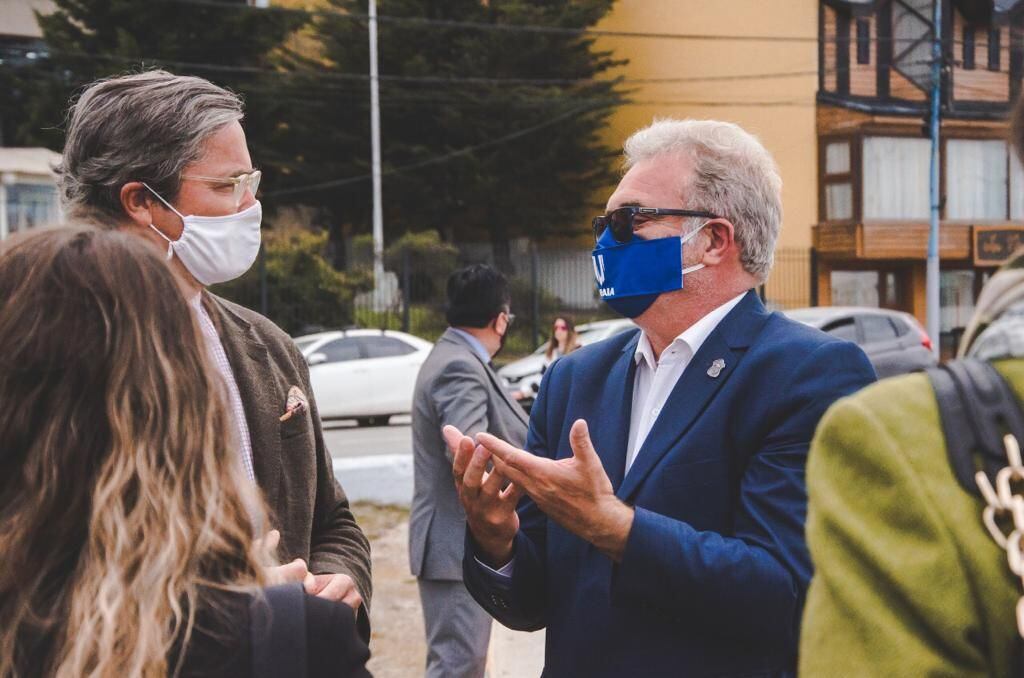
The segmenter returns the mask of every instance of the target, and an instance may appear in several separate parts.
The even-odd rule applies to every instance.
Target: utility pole
[[[930,172],[930,227],[927,253],[926,276],[926,300],[927,332],[933,343],[933,350],[937,358],[940,354],[940,283],[939,250],[940,190],[939,181],[940,121],[943,58],[942,49],[942,8],[943,0],[934,0],[933,25],[934,40],[932,50],[932,78],[930,127],[931,147]]]
[[[370,68],[372,170],[373,210],[373,265],[375,306],[381,303],[382,287],[384,274],[383,261],[382,177],[381,170],[378,55],[377,38],[377,21],[376,0],[368,0]]]

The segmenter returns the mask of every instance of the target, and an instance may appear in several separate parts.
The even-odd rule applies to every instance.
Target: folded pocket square
[[[306,396],[302,390],[296,386],[292,386],[289,390],[286,401],[286,408],[284,414],[281,415],[279,419],[282,422],[286,421],[296,414],[301,414],[308,406],[308,401]]]

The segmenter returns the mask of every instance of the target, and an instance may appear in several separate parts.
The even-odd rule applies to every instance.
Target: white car
[[[539,390],[548,342],[544,342],[535,352],[526,357],[499,368],[498,373],[509,390],[523,392],[526,396],[521,402],[527,406],[532,402],[532,394]],[[632,320],[623,318],[600,321],[581,325],[576,328],[578,341],[583,347],[637,327]]]
[[[357,329],[325,332],[298,337],[294,340],[310,367],[310,379],[321,419],[355,418],[360,425],[386,425],[390,416],[410,413],[414,388],[418,372],[433,346],[431,342],[406,333],[386,330]]]

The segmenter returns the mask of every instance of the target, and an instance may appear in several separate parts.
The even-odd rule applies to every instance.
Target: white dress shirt
[[[626,466],[627,473],[679,379],[700,347],[725,317],[746,296],[743,292],[710,312],[680,334],[661,354],[660,359],[656,359],[648,337],[642,331],[634,356],[637,366],[634,385]],[[493,569],[476,557],[475,561],[488,571],[500,582],[507,585],[514,571],[515,557],[499,569]],[[598,440],[593,442],[599,450],[602,442]]]
[[[226,383],[232,415],[236,428],[243,466],[249,479],[256,482],[252,456],[251,440],[244,409],[237,383],[215,326],[201,303],[201,294],[197,294],[189,302],[197,320],[207,347],[208,354],[217,370]]]
[[[672,343],[663,350],[659,359],[655,358],[647,333],[642,332],[633,358],[637,363],[634,384],[629,437],[625,469],[627,474],[675,386],[694,356],[708,337],[726,316],[745,296],[744,292],[711,311],[675,338]],[[600,446],[600,441],[595,441],[595,445]]]

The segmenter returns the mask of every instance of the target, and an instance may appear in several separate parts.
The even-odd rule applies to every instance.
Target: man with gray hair
[[[506,626],[527,631],[547,627],[546,676],[666,676],[793,675],[800,617],[811,568],[803,533],[806,508],[804,469],[808,447],[820,416],[831,403],[875,380],[873,369],[859,347],[769,312],[752,289],[768,277],[781,221],[781,181],[772,158],[756,139],[735,125],[715,121],[661,120],[636,133],[625,143],[626,173],[607,203],[607,213],[594,219],[594,269],[599,295],[618,313],[633,318],[640,329],[576,351],[550,365],[533,408],[526,451],[485,433],[473,440],[450,426],[444,432],[454,455],[454,475],[468,523],[464,581],[476,600]]]
[[[262,490],[275,528],[267,536],[287,564],[270,572],[271,579],[303,581],[308,593],[346,603],[357,611],[361,632],[369,638],[368,605],[371,593],[369,544],[352,515],[344,492],[334,478],[331,458],[325,446],[305,360],[289,337],[265,317],[211,294],[205,287],[237,278],[252,266],[260,247],[261,206],[255,197],[261,173],[252,166],[242,126],[242,103],[236,95],[201,78],[154,71],[97,81],[86,89],[70,109],[64,151],[57,171],[65,210],[71,217],[88,220],[103,228],[120,228],[144,238],[165,253],[194,312],[213,365],[223,378],[233,414],[237,460]]]

